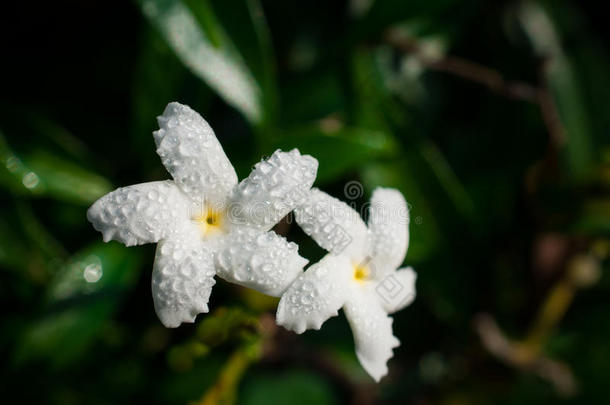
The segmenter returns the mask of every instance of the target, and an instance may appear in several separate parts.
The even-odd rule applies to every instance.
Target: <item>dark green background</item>
[[[93,1],[18,2],[1,7],[0,135],[0,393],[3,403],[183,403],[203,397],[231,355],[265,340],[264,352],[236,383],[238,404],[378,403],[455,404],[604,403],[610,371],[610,277],[607,257],[610,250],[610,57],[605,4],[591,1],[377,0],[364,15],[355,15],[345,1],[155,1]],[[397,187],[411,204],[411,245],[405,262],[418,272],[416,302],[394,316],[394,331],[402,343],[390,363],[390,375],[375,386],[356,361],[350,331],[343,315],[328,321],[322,329],[299,336],[268,326],[274,303],[219,280],[211,297],[212,314],[198,316],[198,323],[166,331],[154,314],[149,282],[155,246],[126,248],[116,243],[104,244],[85,218],[87,206],[114,187],[169,178],[156,155],[151,134],[167,102],[176,100],[191,106],[209,121],[242,179],[254,163],[278,148],[298,148],[320,160],[317,186],[344,200],[344,184],[358,180],[365,194],[350,201],[363,206],[376,186]],[[490,314],[507,336],[518,341],[527,335],[549,293],[576,268],[584,267],[599,277],[580,290],[541,343],[541,357],[563,364],[579,386],[568,395],[530,369],[509,364],[488,353],[475,329],[481,314]],[[261,113],[257,118],[233,106],[229,95],[213,90],[201,75],[187,68],[189,52],[177,52],[166,30],[166,11],[180,6],[202,34],[198,40],[224,54],[261,90],[251,101]],[[300,245],[301,254],[315,261],[324,253],[293,224],[280,230]],[[83,282],[82,269],[99,259],[105,274],[97,284]],[[402,32],[409,40],[397,44],[389,32]],[[146,13],[152,3],[161,13],[155,18]]]

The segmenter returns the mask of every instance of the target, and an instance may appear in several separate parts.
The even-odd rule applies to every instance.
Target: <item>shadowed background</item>
[[[141,0],[128,2],[67,1],[6,4],[0,18],[2,53],[0,85],[0,396],[5,402],[66,404],[169,403],[307,404],[374,403],[458,404],[603,403],[610,366],[610,278],[607,267],[610,248],[610,64],[608,33],[602,3],[567,1],[360,0],[329,2]],[[116,187],[169,178],[156,153],[151,132],[157,128],[155,120],[170,100],[190,105],[211,124],[241,180],[255,163],[278,148],[297,148],[316,157],[320,164],[316,186],[360,208],[376,186],[397,187],[411,205],[411,242],[405,262],[418,272],[416,301],[394,316],[394,333],[402,342],[389,364],[390,373],[376,386],[357,363],[350,331],[343,314],[326,322],[322,330],[296,335],[273,325],[276,300],[218,280],[211,296],[210,314],[198,316],[196,324],[165,330],[155,315],[150,290],[154,245],[127,248],[115,242],[105,244],[86,220],[86,210],[93,201]],[[287,217],[275,230],[299,244],[301,254],[314,262],[325,253]]]

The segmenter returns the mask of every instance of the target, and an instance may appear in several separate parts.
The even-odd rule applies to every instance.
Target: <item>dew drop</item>
[[[89,283],[94,283],[100,280],[103,274],[102,266],[101,263],[91,263],[86,266],[83,272],[83,276],[85,280]]]
[[[40,179],[39,178],[36,174],[32,172],[28,172],[23,176],[22,181],[23,184],[26,188],[31,189],[35,188],[39,183]]]

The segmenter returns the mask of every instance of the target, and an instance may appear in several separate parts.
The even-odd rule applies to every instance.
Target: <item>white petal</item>
[[[313,265],[295,281],[283,295],[278,306],[276,318],[277,324],[301,334],[307,329],[319,329],[327,319],[338,314],[338,310],[344,303],[350,292],[349,287],[349,279],[352,275],[353,270],[348,259],[342,256],[335,256],[328,254],[321,261]]]
[[[374,273],[378,279],[382,279],[402,263],[406,254],[409,238],[408,228],[409,222],[409,213],[405,199],[398,190],[387,188],[377,188],[372,195],[368,223],[368,228],[371,233],[371,244],[370,248],[371,264]]]
[[[273,296],[280,296],[301,273],[308,261],[298,255],[298,246],[273,232],[262,232],[252,229],[237,230],[227,237],[226,247],[217,254],[216,265],[218,275],[226,280],[258,291]]]
[[[374,291],[362,289],[361,294],[353,294],[349,299],[344,307],[345,314],[350,324],[354,337],[357,357],[364,368],[377,382],[388,372],[387,361],[393,356],[392,349],[399,346],[399,340],[393,336],[392,327],[393,320],[385,312]]]
[[[215,283],[214,276],[213,254],[201,241],[196,233],[188,234],[175,235],[171,238],[160,242],[157,247],[152,279],[152,293],[156,312],[162,323],[167,327],[177,327],[184,322],[193,323],[197,314],[208,312],[208,302],[212,287]]]
[[[317,189],[312,189],[309,196],[305,202],[295,210],[296,220],[305,233],[312,237],[321,247],[336,255],[341,254],[346,256],[359,263],[364,257],[365,251],[364,247],[367,239],[367,228],[357,212],[345,203]]]
[[[382,302],[384,309],[389,313],[393,313],[402,309],[412,303],[416,296],[415,284],[417,276],[411,267],[407,267],[391,273],[386,276],[383,280],[379,281],[375,289]]]
[[[189,107],[175,102],[168,104],[163,114],[157,118],[160,129],[153,133],[157,147],[157,151],[163,163],[181,189],[193,199],[200,200],[205,198],[208,202],[222,204],[230,190],[237,184],[237,177],[235,171],[223,150],[212,129],[203,118]]]
[[[231,196],[228,214],[232,223],[239,225],[241,224],[268,230],[303,201],[307,196],[316,176],[318,164],[317,160],[308,155],[301,155],[296,148],[289,152],[285,152],[278,150],[269,158],[257,164],[251,174],[236,187]]]
[[[87,217],[97,231],[103,232],[103,241],[116,240],[128,246],[156,242],[169,235],[173,230],[187,225],[189,216],[189,203],[187,198],[172,181],[158,181],[120,188],[102,197],[93,204],[87,212]]]

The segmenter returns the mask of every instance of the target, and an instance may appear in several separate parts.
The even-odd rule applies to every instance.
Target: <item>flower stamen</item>
[[[224,231],[223,221],[224,213],[220,211],[215,210],[209,207],[205,207],[201,213],[193,217],[193,221],[197,223],[201,231],[203,237],[206,238],[210,236]]]
[[[370,274],[370,270],[368,266],[366,264],[364,265],[355,265],[354,268],[354,279],[359,282],[363,282],[369,279]]]
[[[354,277],[355,281],[362,282],[366,281],[371,278],[371,270],[369,266],[371,260],[371,256],[365,258],[362,262],[358,263],[351,262],[354,270]]]

